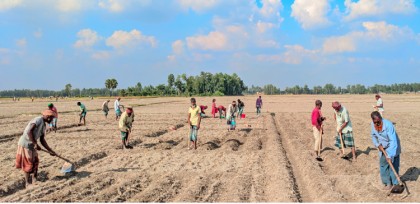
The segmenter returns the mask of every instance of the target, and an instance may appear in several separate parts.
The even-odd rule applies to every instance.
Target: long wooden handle
[[[71,161],[56,154],[55,156],[69,163],[73,163]],[[40,150],[47,153],[51,153],[49,151],[42,149]]]
[[[402,182],[399,175],[398,174],[395,169],[392,163],[392,162],[387,159],[386,159],[391,168],[397,179],[400,185],[401,183],[402,185]],[[385,157],[387,158],[388,156],[385,150],[382,148],[381,150]]]
[[[344,154],[344,146],[343,142],[342,133],[339,133],[339,134],[341,145],[342,154]]]

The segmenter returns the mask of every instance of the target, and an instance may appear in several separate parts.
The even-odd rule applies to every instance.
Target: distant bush
[[[217,91],[212,95],[215,96],[224,96],[224,94],[222,92],[218,91]]]

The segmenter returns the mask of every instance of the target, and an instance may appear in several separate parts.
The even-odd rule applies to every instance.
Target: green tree
[[[65,86],[65,90],[66,96],[70,97],[71,96],[71,92],[72,86],[71,84],[66,84]]]
[[[174,86],[175,78],[173,74],[169,74],[168,79],[168,86],[171,88]]]
[[[105,87],[110,90],[110,96],[112,96],[112,94],[113,90],[117,88],[118,84],[117,80],[113,78],[111,79],[107,79],[105,82]]]

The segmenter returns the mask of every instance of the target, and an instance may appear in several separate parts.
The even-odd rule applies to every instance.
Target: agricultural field
[[[0,163],[0,202],[228,202],[398,202],[420,202],[420,152],[419,148],[420,118],[420,95],[383,95],[386,118],[394,122],[401,141],[402,148],[400,173],[411,194],[402,200],[400,195],[387,196],[380,181],[378,151],[373,145],[370,134],[370,115],[375,99],[373,95],[301,95],[297,96],[263,96],[262,117],[257,117],[255,113],[255,96],[239,97],[244,101],[246,118],[238,120],[237,130],[228,132],[225,120],[217,118],[204,118],[198,134],[198,150],[187,150],[189,128],[187,122],[189,99],[185,97],[122,99],[121,104],[134,106],[135,119],[130,144],[135,148],[126,150],[121,149],[118,125],[112,110],[114,98],[110,98],[110,114],[106,120],[99,109],[105,98],[91,100],[86,98],[82,100],[88,109],[86,126],[77,126],[79,110],[75,100],[52,101],[58,109],[59,115],[57,132],[47,133],[46,141],[58,154],[75,162],[76,172],[64,175],[59,171],[64,161],[40,151],[39,182],[34,186],[26,190],[22,172],[14,167],[18,139],[29,121],[47,107],[49,100],[31,102],[28,98],[15,103],[10,99],[0,99]],[[353,125],[358,158],[357,163],[340,159],[340,151],[334,146],[335,126],[331,104],[335,99],[348,109]],[[323,101],[322,113],[327,117],[324,129],[322,155],[324,162],[316,161],[312,151],[314,141],[310,117],[316,98]],[[197,97],[197,105],[208,105],[207,116],[210,112],[212,97]],[[218,105],[226,106],[238,97],[216,97]],[[177,130],[171,130],[170,126],[176,126]]]

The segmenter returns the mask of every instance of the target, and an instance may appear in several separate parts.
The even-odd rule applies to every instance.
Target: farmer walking
[[[378,111],[381,115],[383,117],[384,108],[383,105],[383,101],[380,95],[378,94],[376,95],[375,96],[376,102],[376,106],[374,105],[375,112],[376,111]]]
[[[86,118],[87,110],[85,106],[85,105],[80,102],[77,102],[77,104],[80,108],[81,113],[80,111],[79,115],[80,117],[79,122],[79,127],[81,124],[82,118],[83,120],[83,124],[85,127],[86,123]]]
[[[106,120],[109,110],[108,103],[109,105],[110,100],[107,100],[103,102],[102,106],[102,110],[105,117]]]
[[[52,121],[49,125],[50,126],[50,130],[54,130],[56,133],[57,127],[58,112],[57,110],[53,103],[49,103],[48,105],[48,109],[54,112],[55,114],[55,116]]]
[[[188,144],[188,149],[190,149],[190,144],[195,148],[193,149],[197,149],[197,142],[198,130],[200,129],[201,119],[200,115],[201,113],[201,109],[196,104],[196,100],[195,98],[191,98],[191,106],[189,107],[188,116],[188,122],[190,129],[189,141],[192,142]]]
[[[132,124],[134,121],[134,114],[133,109],[131,106],[127,106],[126,111],[123,113],[122,114],[119,120],[119,128],[121,132],[122,145],[122,149],[128,148],[126,149],[132,149],[133,147],[129,145],[129,135],[131,134],[132,128]]]
[[[114,108],[116,115],[116,122],[119,119],[122,113],[121,109],[120,109],[121,107],[124,108],[124,106],[119,104],[121,103],[120,102],[121,98],[119,97],[115,100],[114,104]]]
[[[353,157],[353,161],[356,161],[356,157],[354,139],[352,129],[352,124],[349,115],[349,113],[345,107],[341,105],[338,101],[332,103],[332,106],[335,111],[334,118],[337,124],[337,133],[335,146],[339,147],[337,148],[342,148],[341,143],[341,141],[340,136],[342,139],[344,148],[350,147],[352,152]]]
[[[261,109],[263,104],[261,96],[259,96],[256,101],[257,116],[260,116],[261,114]]]
[[[323,122],[326,118],[322,116],[321,110],[322,106],[322,102],[320,100],[316,100],[315,103],[315,108],[313,109],[311,118],[312,120],[313,134],[315,141],[314,148],[315,154],[316,154],[318,158],[321,155],[318,155],[318,150],[322,149],[322,143],[321,134],[323,134],[322,124]]]
[[[216,104],[216,99],[213,99],[212,102],[212,113],[211,111],[213,118],[216,118],[216,114],[218,111]]]
[[[15,165],[16,165],[16,168],[23,170],[25,179],[25,185],[27,188],[30,184],[34,184],[37,180],[39,163],[38,153],[37,151],[42,149],[39,145],[38,140],[42,145],[53,157],[57,154],[50,148],[45,139],[46,127],[46,123],[51,123],[56,114],[50,110],[46,110],[42,112],[42,116],[37,117],[31,120],[26,127],[23,134],[19,139]]]
[[[401,147],[399,138],[397,133],[391,121],[383,119],[379,111],[375,111],[371,113],[372,124],[371,122],[371,133],[372,139],[374,146],[380,150],[379,153],[380,174],[382,182],[385,186],[384,185],[384,190],[392,190],[393,186],[398,184],[398,180],[395,174],[390,168],[389,161],[395,168],[397,175],[399,171]],[[385,151],[386,155],[382,152]]]
[[[241,116],[243,113],[244,109],[244,105],[243,100],[242,102],[239,98],[238,100],[238,112],[237,117],[240,118],[241,118]]]
[[[229,125],[228,130],[235,130],[236,126],[236,119],[235,119],[238,112],[238,108],[236,104],[236,101],[232,101],[232,102],[229,106],[226,114],[227,124]]]

